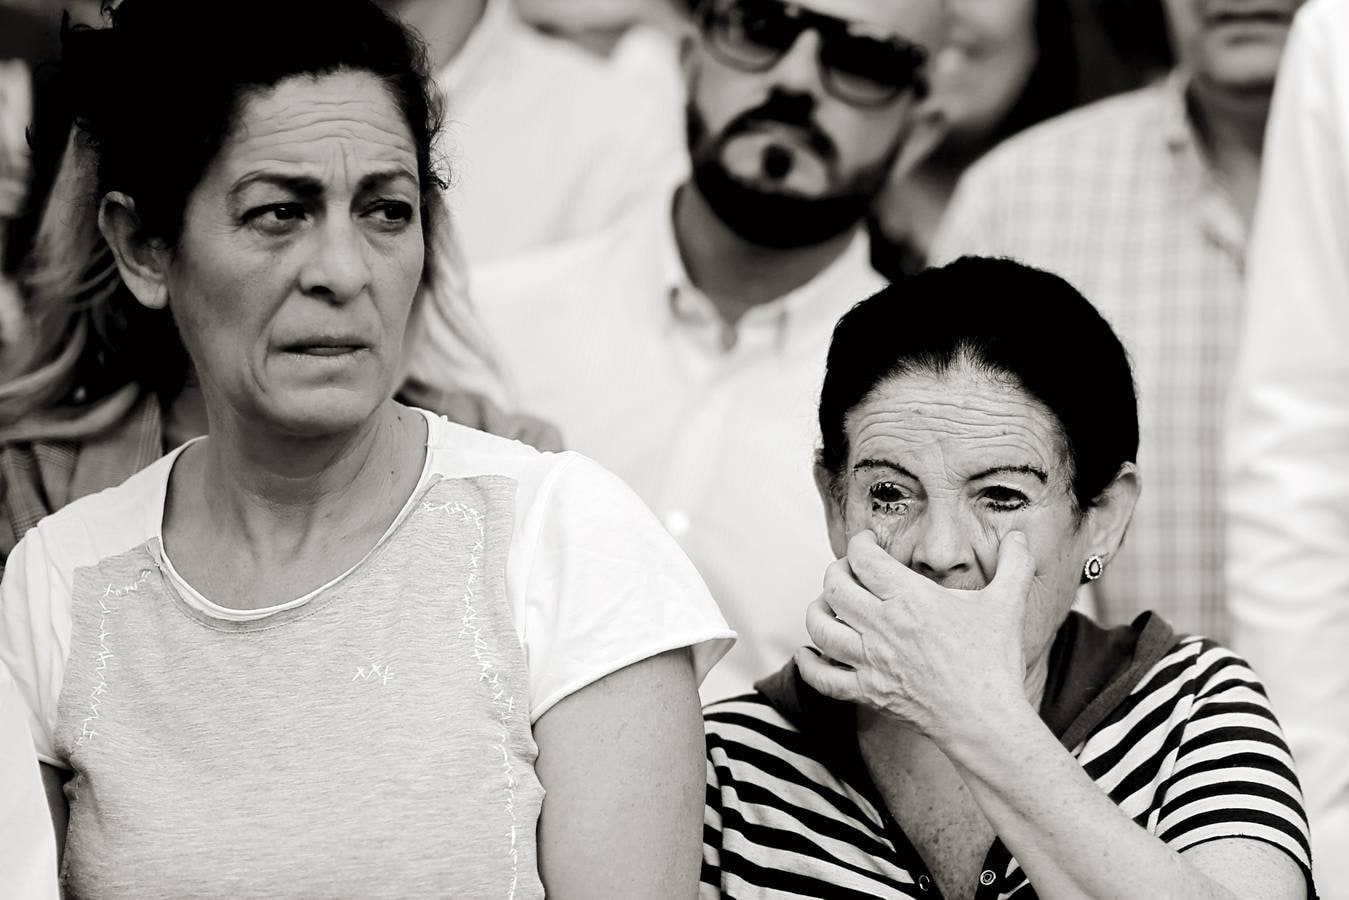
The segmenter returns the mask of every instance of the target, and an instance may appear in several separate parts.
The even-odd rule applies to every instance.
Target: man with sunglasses
[[[703,0],[694,10],[695,29],[681,49],[686,88],[690,178],[673,189],[654,184],[649,204],[597,237],[473,274],[479,306],[516,382],[519,405],[558,424],[567,445],[597,459],[634,486],[693,560],[742,640],[702,685],[705,700],[746,690],[807,638],[799,612],[832,558],[821,530],[810,465],[817,436],[813,415],[832,327],[843,312],[884,284],[870,266],[864,220],[906,140],[925,86],[926,60],[943,36],[943,0]]]

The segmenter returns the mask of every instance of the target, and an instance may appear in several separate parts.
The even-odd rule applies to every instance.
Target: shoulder
[[[625,328],[621,323],[648,316],[649,300],[659,288],[662,247],[661,217],[669,214],[672,193],[662,190],[657,197],[644,200],[613,224],[598,232],[483,266],[474,272],[472,285],[476,306],[489,333],[515,367],[533,371],[540,355],[550,358],[567,354],[573,345]]]
[[[1168,84],[1161,81],[1136,90],[1108,97],[1038,124],[1004,141],[971,166],[962,181],[973,183],[1014,179],[1027,170],[1053,168],[1057,170],[1089,172],[1098,164],[1100,150],[1152,140],[1161,143]]]
[[[1230,649],[1210,639],[1197,636],[1182,635],[1152,667],[1134,689],[1134,694],[1170,695],[1175,699],[1202,699],[1227,690],[1242,689],[1256,692],[1263,698],[1265,693],[1262,683],[1246,660]]]
[[[1298,12],[1296,23],[1300,30],[1306,33],[1315,33],[1323,36],[1318,43],[1327,47],[1336,46],[1335,38],[1342,33],[1342,29],[1349,27],[1349,5],[1340,0],[1308,0]]]
[[[107,558],[119,555],[144,543],[159,532],[168,478],[176,455],[176,451],[165,456],[120,484],[74,501],[41,521],[33,530],[38,536],[33,542],[26,539],[16,549],[16,554],[28,544],[40,542],[50,564],[68,573]]]
[[[519,65],[517,71],[533,94],[550,97],[549,112],[556,121],[567,118],[584,122],[587,128],[616,138],[620,144],[639,143],[650,138],[648,129],[632,129],[632,119],[651,121],[657,117],[681,122],[682,89],[676,52],[671,42],[645,41],[639,46],[622,46],[610,57],[601,57],[570,41],[544,33],[514,18],[509,37],[510,54]]]
[[[447,479],[497,476],[509,479],[514,485],[517,539],[584,542],[589,528],[612,534],[613,529],[626,530],[634,538],[648,533],[664,538],[664,531],[634,492],[621,479],[591,459],[574,451],[543,452],[523,443],[460,425],[426,412],[429,424],[428,447],[430,473]]]
[[[495,303],[519,300],[545,292],[551,297],[561,295],[583,296],[597,282],[611,281],[623,276],[626,264],[644,255],[646,243],[642,240],[668,211],[671,200],[669,191],[660,191],[661,196],[640,203],[618,221],[596,232],[480,266],[473,274],[473,290],[485,312],[490,314]]]
[[[813,742],[777,710],[763,693],[755,692],[714,702],[703,708],[708,757],[721,783],[736,781],[762,781],[764,777],[782,777],[785,771],[810,772],[807,780],[818,781],[825,767],[817,758]]]

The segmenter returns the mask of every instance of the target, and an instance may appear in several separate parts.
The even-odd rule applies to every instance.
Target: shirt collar
[[[715,306],[692,282],[683,263],[674,231],[673,216],[677,187],[661,207],[658,238],[659,274],[663,296],[667,297],[670,327],[714,328],[721,334],[723,347],[735,345],[738,332],[770,330],[778,347],[824,335],[828,336],[842,313],[861,300],[868,290],[879,290],[884,281],[871,267],[869,239],[865,228],[861,226],[840,256],[807,283],[784,295],[747,311],[733,329],[725,324]]]
[[[441,71],[438,80],[440,87],[452,99],[470,87],[475,77],[495,54],[517,24],[516,15],[510,0],[488,0],[481,17],[458,52]]]
[[[1212,167],[1195,125],[1188,94],[1193,78],[1192,73],[1178,67],[1165,78],[1160,87],[1162,94],[1162,126],[1163,138],[1179,177],[1186,186],[1193,191],[1197,212],[1207,235],[1239,261],[1243,259],[1248,236],[1246,226],[1231,195]]]

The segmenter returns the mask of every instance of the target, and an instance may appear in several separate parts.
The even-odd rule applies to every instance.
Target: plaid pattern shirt
[[[1131,357],[1139,394],[1141,441],[1138,461],[1144,488],[1125,544],[1095,587],[1097,614],[1107,624],[1126,623],[1144,609],[1155,609],[1179,629],[1225,641],[1229,632],[1224,601],[1220,469],[1225,400],[1232,370],[1243,295],[1244,222],[1208,164],[1186,111],[1186,77],[1180,72],[1147,88],[1101,101],[1031,129],[994,150],[964,175],[932,250],[934,263],[966,254],[1009,256],[1064,276],[1098,307],[1120,336]]]

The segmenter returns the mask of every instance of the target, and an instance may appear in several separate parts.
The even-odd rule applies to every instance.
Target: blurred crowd
[[[1076,609],[1106,626],[1124,625],[1153,609],[1178,630],[1228,643],[1260,674],[1299,768],[1321,896],[1349,899],[1349,530],[1349,68],[1349,0],[946,0],[936,45],[879,51],[861,39],[888,21],[870,0],[384,0],[424,41],[446,109],[436,151],[451,226],[437,237],[435,284],[417,294],[399,396],[458,422],[551,450],[579,450],[635,489],[693,564],[740,641],[701,684],[704,702],[745,692],[810,640],[801,614],[835,555],[821,529],[818,404],[825,357],[839,317],[887,284],[968,255],[1009,257],[1064,277],[1102,312],[1131,358],[1139,407],[1141,493],[1127,538],[1077,592]],[[62,47],[107,16],[97,1],[9,0],[0,4],[0,555],[66,503],[119,483],[208,426],[200,386],[163,310],[116,303],[112,255],[97,244],[87,148],[71,136],[70,84],[89,75],[58,63]],[[1080,338],[1023,296],[1017,312],[1066,347]],[[877,87],[873,67],[908,66],[906,82]]]

